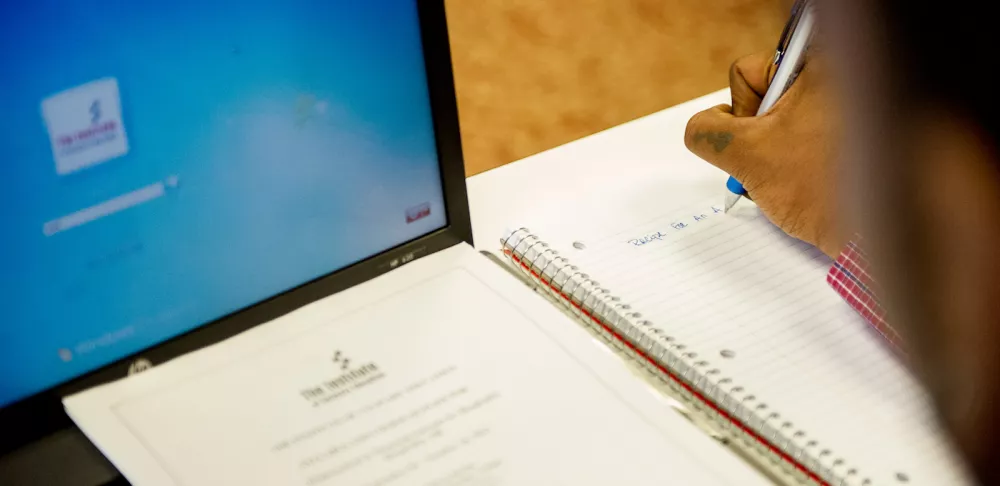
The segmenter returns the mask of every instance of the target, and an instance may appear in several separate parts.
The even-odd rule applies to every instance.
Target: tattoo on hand
[[[723,152],[732,141],[735,136],[730,132],[701,132],[694,135],[694,141],[697,142],[704,140],[711,144],[716,152],[717,153]]]

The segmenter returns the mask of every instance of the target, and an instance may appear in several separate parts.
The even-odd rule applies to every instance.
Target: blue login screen
[[[225,2],[206,0],[73,2],[41,0],[0,4],[0,181],[0,407],[447,225],[416,8],[413,0],[284,0]]]

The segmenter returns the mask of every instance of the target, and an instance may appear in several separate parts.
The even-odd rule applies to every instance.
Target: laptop
[[[21,484],[282,484],[524,484],[527,479],[553,484],[657,483],[659,467],[690,484],[726,484],[733,473],[746,485],[760,479],[710,438],[680,418],[565,314],[473,248],[443,1],[406,0],[240,3],[179,0],[170,3],[128,2],[102,6],[61,2],[10,3],[0,7],[0,63],[7,68],[0,99],[6,115],[0,122],[0,180],[8,181],[0,200],[0,478]],[[325,456],[286,457],[295,445],[341,425],[360,435],[352,447],[375,447],[385,464],[367,465],[356,457],[332,468],[344,446],[325,445]],[[386,434],[392,417],[415,428],[385,444],[367,444]],[[634,463],[625,473],[614,464]]]
[[[0,98],[9,116],[2,124],[0,177],[11,185],[0,193],[0,297],[3,309],[0,331],[0,451],[9,453],[71,426],[59,400],[68,394],[116,379],[224,339],[315,300],[373,278],[407,261],[472,239],[444,14],[441,2],[398,1],[241,4],[237,12],[226,2],[181,1],[166,3],[126,3],[100,8],[76,2],[6,3],[0,10],[1,63],[7,67]]]

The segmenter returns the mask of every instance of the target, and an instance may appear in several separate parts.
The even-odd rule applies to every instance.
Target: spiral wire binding
[[[789,458],[831,485],[871,486],[871,480],[863,477],[843,459],[821,445],[743,388],[721,374],[720,370],[661,330],[610,292],[526,228],[511,231],[501,242],[503,253],[529,281],[538,284],[582,321],[597,331],[618,350],[630,356],[640,355],[603,327],[608,327],[658,363],[763,439],[766,444],[711,407],[675,379],[667,376],[648,359],[637,359],[644,367],[662,380],[673,391],[696,410],[708,415],[721,432],[740,441],[742,446],[769,459],[771,464],[802,483],[814,483],[814,480],[769,447],[778,449]]]

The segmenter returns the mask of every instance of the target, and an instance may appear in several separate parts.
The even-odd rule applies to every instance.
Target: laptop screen
[[[0,407],[43,390],[447,225],[416,4],[414,0],[216,2],[203,0],[91,3],[38,0],[0,6],[0,64],[5,72],[0,87],[0,269]]]

